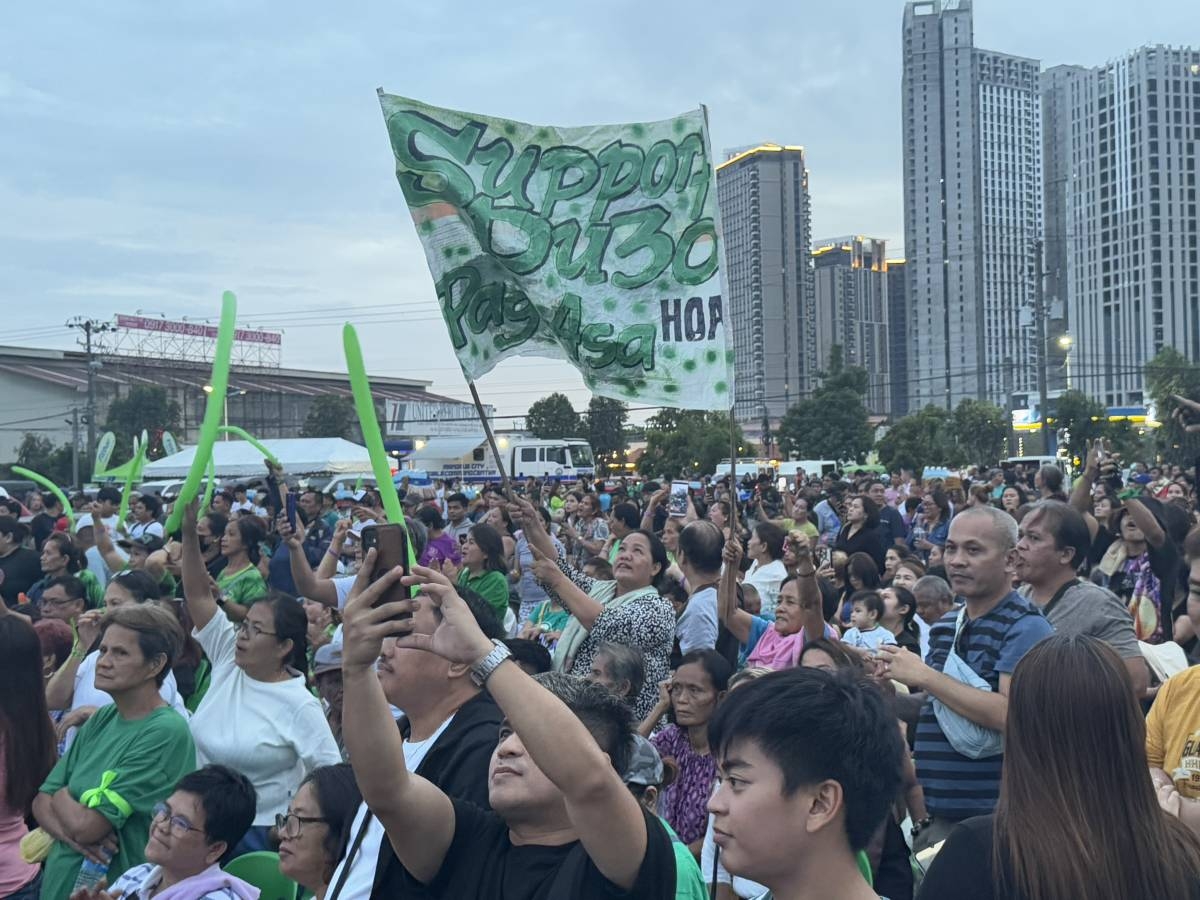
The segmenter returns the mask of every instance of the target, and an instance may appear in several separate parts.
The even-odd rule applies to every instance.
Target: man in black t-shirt
[[[894,546],[904,546],[907,533],[907,529],[898,510],[886,502],[886,488],[882,480],[874,479],[869,485],[867,494],[879,509],[879,522],[877,529],[883,539],[884,549]]]
[[[632,725],[629,711],[611,692],[576,677],[552,674],[533,679],[512,662],[503,643],[486,638],[455,588],[440,572],[418,566],[403,583],[423,587],[418,599],[380,602],[403,574],[399,567],[370,582],[376,556],[369,552],[345,609],[343,737],[364,799],[384,827],[398,859],[413,882],[426,886],[433,897],[490,900],[595,900],[627,897],[642,900],[671,900],[675,891],[675,864],[670,839],[656,818],[645,813],[619,776],[628,761]],[[400,763],[405,754],[373,666],[385,638],[397,637],[396,647],[431,651],[485,685],[505,716],[489,766],[489,811],[450,796]],[[397,618],[429,604],[440,622],[433,634],[414,633],[412,618]]]

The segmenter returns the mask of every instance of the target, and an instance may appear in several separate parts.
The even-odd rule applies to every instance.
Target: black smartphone
[[[363,528],[361,532],[364,556],[373,547],[376,551],[376,556],[372,582],[397,566],[402,567],[406,575],[410,574],[408,554],[408,537],[406,527],[401,524],[389,523],[381,525],[371,525]],[[397,582],[382,595],[375,605],[406,600],[410,598],[409,588]],[[403,613],[395,618],[410,618],[412,613]]]
[[[295,530],[297,526],[296,506],[297,501],[295,492],[289,491],[286,500],[286,513],[288,522],[291,528]]]

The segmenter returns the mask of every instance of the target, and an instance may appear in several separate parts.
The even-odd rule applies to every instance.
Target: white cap
[[[74,529],[77,533],[81,529],[87,527],[94,527],[93,517],[89,514],[84,514],[76,518]]]

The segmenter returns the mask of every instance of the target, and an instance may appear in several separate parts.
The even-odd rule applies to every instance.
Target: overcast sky
[[[369,371],[430,379],[438,393],[468,397],[437,309],[430,277],[395,177],[375,87],[442,105],[542,124],[567,125],[660,119],[708,103],[714,150],[766,141],[804,144],[809,151],[815,239],[854,232],[883,237],[901,254],[900,41],[902,1],[709,3],[669,0],[596,3],[256,3],[227,0],[188,4],[109,1],[7,6],[0,45],[0,343],[66,347],[74,340],[63,324],[69,316],[143,312],[171,317],[217,315],[221,289],[236,290],[244,323],[284,329],[284,365],[342,370],[340,325],[346,318],[359,323]],[[1096,65],[1142,44],[1200,39],[1200,4],[1181,0],[1133,5],[1102,0],[986,0],[975,5],[976,45],[1057,63]],[[479,383],[482,394],[503,415],[518,415],[549,390],[564,389],[581,410],[590,395],[566,364],[526,357],[507,361]]]

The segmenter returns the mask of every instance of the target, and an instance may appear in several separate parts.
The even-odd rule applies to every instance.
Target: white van
[[[507,474],[514,479],[532,477],[541,480],[573,481],[593,478],[595,473],[594,461],[590,446],[585,440],[567,439],[541,439],[521,437],[500,437],[498,442]],[[397,475],[404,475],[404,468],[423,469],[431,479],[448,479],[466,482],[494,482],[500,480],[500,473],[485,436],[431,438],[406,460]]]

